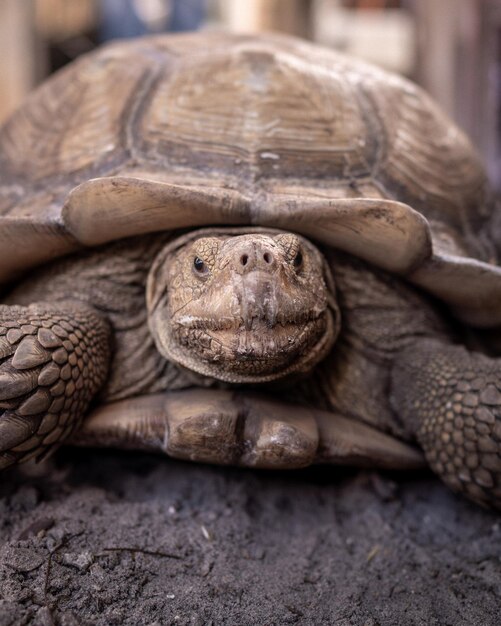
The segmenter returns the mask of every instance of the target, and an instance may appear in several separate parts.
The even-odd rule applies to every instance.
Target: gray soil
[[[41,471],[12,471],[2,475],[0,490],[0,626],[28,624],[226,625],[324,624],[357,625],[497,625],[501,623],[501,518],[449,493],[432,475],[401,476],[327,468],[287,473],[272,473],[193,465],[141,454],[65,449]]]

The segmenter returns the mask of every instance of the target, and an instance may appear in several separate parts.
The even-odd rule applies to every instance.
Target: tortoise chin
[[[310,242],[293,234],[272,231],[241,229],[231,231],[222,229],[216,233],[212,230],[193,233],[167,245],[155,260],[148,280],[148,304],[150,328],[158,349],[168,359],[192,370],[215,379],[237,383],[255,383],[271,381],[291,374],[308,372],[329,352],[339,332],[339,314],[335,300],[332,279],[321,254]]]

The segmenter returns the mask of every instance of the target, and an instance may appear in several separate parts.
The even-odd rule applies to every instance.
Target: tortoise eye
[[[295,257],[294,258],[293,263],[295,270],[299,270],[302,265],[303,261],[303,256],[301,250],[298,250]]]
[[[207,267],[205,263],[200,257],[196,256],[193,262],[193,266],[197,273],[202,274],[206,273],[207,271]]]

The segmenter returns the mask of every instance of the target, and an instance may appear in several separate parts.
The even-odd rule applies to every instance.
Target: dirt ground
[[[12,471],[3,475],[0,490],[0,626],[29,624],[42,625],[222,625],[329,624],[370,626],[383,625],[499,625],[501,621],[501,518],[449,493],[431,474],[407,476],[324,468],[288,473],[272,473],[193,465],[144,454],[64,449],[40,472]]]

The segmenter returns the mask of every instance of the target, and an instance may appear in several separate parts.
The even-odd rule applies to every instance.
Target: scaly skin
[[[465,493],[470,498],[480,503],[501,509],[501,360],[470,352],[459,346],[451,346],[438,341],[427,340],[406,349],[396,359],[392,374],[393,403],[404,419],[413,425],[430,466],[453,490]]]
[[[88,408],[90,402],[106,379],[110,353],[110,331],[107,322],[94,312],[80,305],[55,308],[43,304],[26,307],[12,306],[0,306],[0,353],[2,360],[0,367],[0,407],[2,411],[0,422],[0,469],[16,462],[34,457],[41,458],[57,444],[68,437],[78,427]]]

